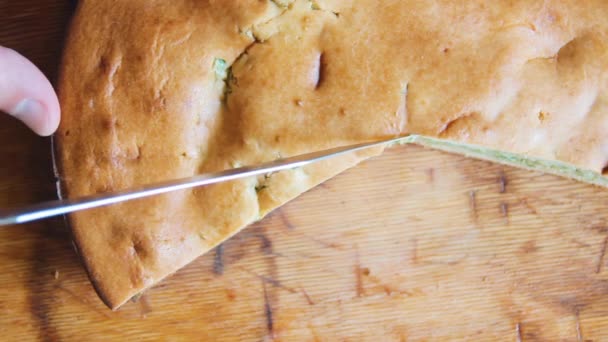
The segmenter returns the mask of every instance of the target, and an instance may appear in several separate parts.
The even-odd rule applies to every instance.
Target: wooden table
[[[76,256],[61,219],[0,230],[0,335],[3,340],[136,340],[352,340],[412,340],[608,341],[608,267],[605,254],[608,242],[608,191],[552,176],[510,168],[417,147],[398,147],[341,175],[300,197],[181,271],[118,312],[111,312],[97,298]],[[48,139],[38,138],[5,114],[0,117],[0,207],[7,207],[54,198]],[[15,48],[37,63],[51,79],[55,79],[64,31],[72,6],[67,0],[0,1],[0,44]]]

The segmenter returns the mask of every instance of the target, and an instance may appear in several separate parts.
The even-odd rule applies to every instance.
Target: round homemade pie
[[[608,162],[608,1],[460,1],[438,0],[429,1],[251,0],[81,0],[67,40],[59,86],[63,117],[57,140],[57,162],[64,197],[82,196],[262,162],[336,146],[398,136],[410,136],[412,141],[604,184],[600,174]],[[70,215],[75,242],[95,287],[105,303],[114,309],[292,198],[382,150],[377,149],[285,172],[164,195]]]

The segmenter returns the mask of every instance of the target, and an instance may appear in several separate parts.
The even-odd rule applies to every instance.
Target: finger
[[[60,116],[59,102],[51,84],[41,71],[28,60],[11,49],[0,47],[0,110],[10,114],[23,122],[35,132],[40,135],[47,136],[55,132],[59,124]]]

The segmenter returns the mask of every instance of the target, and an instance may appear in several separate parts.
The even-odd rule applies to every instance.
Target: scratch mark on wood
[[[88,309],[92,309],[95,312],[101,316],[103,316],[106,318],[111,318],[111,317],[108,313],[103,310],[99,310],[94,306],[86,300],[82,298],[72,291],[64,287],[60,284],[56,284],[58,285],[55,285],[55,289],[59,290],[65,293]]]
[[[279,208],[278,211],[278,215],[285,228],[286,228],[291,231],[291,230],[295,230],[296,227],[293,225],[287,216],[282,208]]]
[[[588,288],[584,302],[575,296],[571,296],[564,298],[562,298],[557,301],[560,307],[569,312],[574,313],[579,312],[583,308],[591,303],[591,298],[596,298],[598,295],[606,293],[608,282],[600,282],[597,287]]]
[[[261,233],[256,236],[261,240],[261,244],[260,248],[265,255],[272,255],[273,253],[273,248],[272,241],[266,236],[265,232]]]
[[[142,318],[146,318],[148,316],[146,315],[150,313],[154,310],[152,310],[147,297],[144,293],[144,295],[142,295],[139,301],[139,306],[140,314]]]
[[[391,295],[393,291],[390,287],[391,286],[389,286],[385,284],[384,286],[383,284],[383,287],[384,291],[387,296],[391,296]]]
[[[477,191],[476,190],[473,190],[469,191],[469,206],[471,210],[471,215],[474,222],[478,222],[478,217],[477,206],[476,195]]]
[[[139,292],[141,293],[138,293],[131,297],[130,300],[133,303],[138,303],[138,302],[140,298],[143,294],[143,292]]]
[[[604,262],[606,251],[606,250],[608,246],[608,235],[604,240],[602,244],[602,245],[596,268],[596,272],[594,273],[598,274],[601,272]]]
[[[569,241],[575,244],[579,247],[590,247],[590,245],[586,243],[580,241],[580,240],[573,238]]]
[[[509,208],[507,203],[501,201],[500,208],[502,216],[505,218],[505,223],[508,224],[509,224]]]
[[[608,233],[608,227],[605,223],[601,223],[597,224],[592,223],[587,229],[589,229],[596,232],[601,234],[605,234]]]
[[[33,318],[34,324],[38,331],[38,336],[41,341],[52,341],[59,340],[58,332],[54,324],[52,315],[53,301],[55,294],[48,286],[49,282],[50,274],[48,260],[49,248],[45,239],[40,238],[33,247],[34,252],[32,260],[32,266],[31,273],[29,277],[28,287],[29,297],[28,308]],[[45,274],[49,274],[47,277],[43,276]]]
[[[414,216],[408,216],[407,219],[408,219],[415,222],[421,222],[425,220],[417,216],[413,215]]]
[[[576,326],[577,340],[578,342],[582,342],[583,340],[583,338],[580,323],[580,313],[578,309],[575,314],[576,322]]]
[[[403,296],[412,297],[416,295],[421,295],[425,294],[419,289],[412,289],[411,291],[393,288],[388,284],[382,282],[382,280],[377,277],[370,275],[371,272],[367,268],[363,268],[364,272],[363,273],[370,282],[378,286],[378,288],[382,290],[387,296],[391,296],[395,294],[401,295]]]
[[[433,260],[420,262],[422,263],[420,264],[427,265],[445,265],[454,266],[459,264],[465,261],[469,256],[469,254],[464,255],[458,259],[450,261],[437,261]]]
[[[501,171],[499,174],[498,182],[499,184],[499,193],[506,193],[506,190],[508,182],[506,176],[503,169]]]
[[[324,182],[320,184],[319,183],[319,187],[329,190],[333,190],[332,189],[328,182]]]
[[[216,275],[222,275],[224,272],[224,246],[225,245],[221,244],[215,249],[215,254],[213,266],[213,270]]]
[[[357,247],[355,247],[355,265],[354,269],[356,282],[356,296],[361,298],[364,294],[363,282],[362,275],[362,271],[359,252]]]
[[[517,342],[521,342],[523,341],[522,337],[521,328],[521,323],[517,323],[516,326],[516,340]]]
[[[252,271],[242,267],[237,267],[240,269],[258,278],[264,282],[269,284],[273,286],[287,291],[291,293],[298,293],[298,291],[290,287],[286,286],[281,282],[277,280],[272,277],[264,276]]]
[[[315,328],[311,323],[308,323],[308,328],[313,337],[313,341],[315,342],[319,342],[324,340],[320,337]]]
[[[315,242],[327,248],[330,248],[338,250],[343,250],[343,246],[342,246],[339,244],[332,242],[327,242],[317,238],[306,235],[305,234],[306,237]]]
[[[311,236],[312,237],[309,237],[311,240],[319,244],[328,248],[331,248],[341,250],[342,248],[343,247],[338,244],[333,242],[326,242],[324,241]]]
[[[274,320],[273,315],[274,315],[273,311],[272,306],[269,299],[268,293],[265,282],[263,282],[264,302],[264,309],[266,320],[266,326],[267,330],[273,340],[275,338],[274,329]]]
[[[538,212],[535,207],[530,204],[526,198],[524,198],[519,201],[530,213],[534,215],[538,215]]]
[[[275,287],[286,290],[287,291],[291,293],[296,293],[298,292],[294,289],[286,286],[281,283],[280,281],[273,278],[264,276],[260,276],[264,282],[272,285]]]
[[[536,252],[538,249],[534,240],[530,240],[523,244],[521,251],[525,254]]]
[[[434,168],[430,168],[426,170],[427,178],[428,183],[434,183],[435,179],[435,170]]]
[[[315,304],[307,292],[304,288],[301,288],[302,292],[302,293],[307,301],[309,305],[315,305]]]
[[[270,292],[266,284],[270,284],[274,287],[288,291],[291,293],[296,293],[296,290],[285,287],[278,279],[278,266],[275,258],[267,258],[266,260],[267,267],[265,275],[259,275],[259,277],[262,281],[264,296],[265,315],[267,323],[267,329],[271,340],[275,340],[274,323],[274,314],[272,310],[278,308],[279,298],[277,291],[271,288]],[[274,249],[273,242],[268,238],[266,228],[258,236],[261,240],[261,249],[264,254],[269,255],[274,255]],[[274,304],[276,307],[272,308]]]
[[[411,241],[412,244],[411,261],[414,265],[418,263],[418,243],[417,238],[412,238]]]

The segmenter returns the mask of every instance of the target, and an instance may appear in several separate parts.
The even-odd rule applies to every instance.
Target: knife
[[[141,186],[126,190],[111,192],[71,199],[62,199],[39,203],[18,209],[8,210],[0,210],[0,226],[4,226],[25,223],[84,210],[162,194],[170,192],[208,185],[260,175],[301,167],[337,156],[379,146],[399,143],[406,136],[328,149],[277,160],[253,166],[246,166],[217,172],[200,174],[190,177]]]

